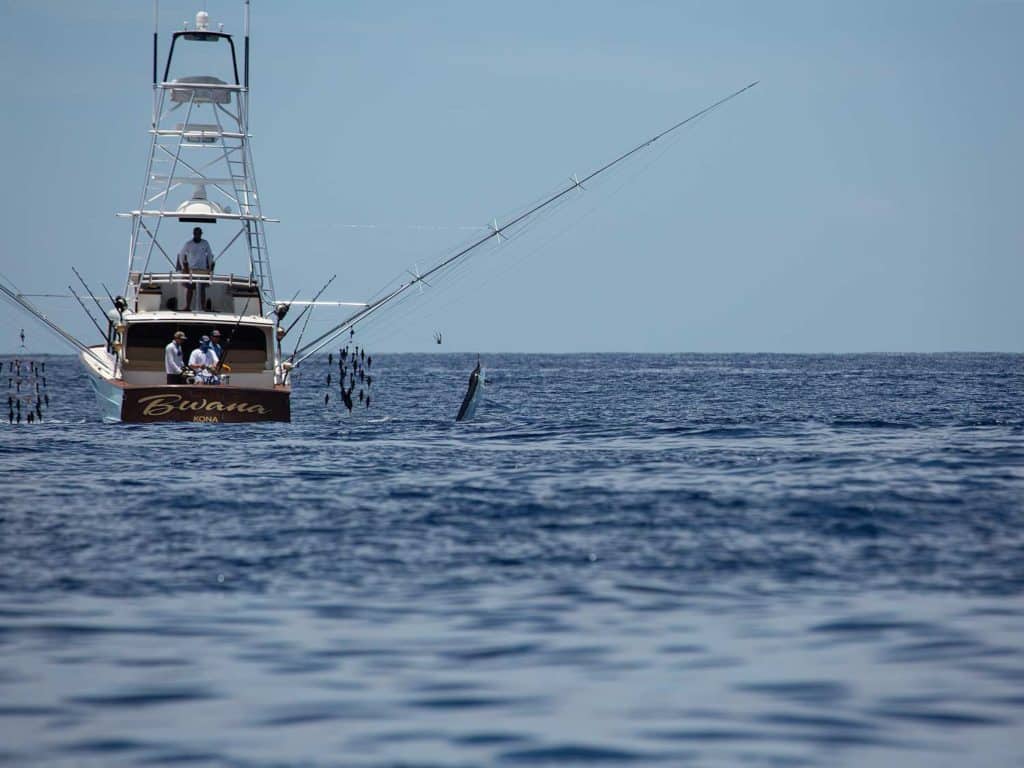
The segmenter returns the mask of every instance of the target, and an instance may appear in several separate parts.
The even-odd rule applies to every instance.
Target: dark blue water
[[[292,425],[101,425],[73,359],[51,357],[53,408],[44,425],[0,426],[0,761],[14,765],[449,766],[1021,766],[1024,756],[1024,355],[862,356],[492,356],[484,358],[492,382],[474,422],[453,423],[473,361],[469,356],[381,356],[375,359],[375,405],[352,419],[323,404],[325,361],[307,369],[296,390]]]

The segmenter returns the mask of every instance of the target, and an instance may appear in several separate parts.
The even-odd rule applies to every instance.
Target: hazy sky
[[[1024,350],[1023,100],[1024,2],[532,2],[253,2],[252,132],[264,214],[283,219],[267,228],[278,294],[313,293],[333,272],[339,274],[326,299],[367,299],[408,268],[426,269],[483,225],[503,217],[754,79],[762,84],[602,184],[597,184],[519,240],[485,250],[457,280],[426,289],[416,302],[366,328],[364,341],[378,351],[747,351],[786,352]],[[75,265],[95,284],[123,287],[130,225],[112,214],[137,206],[148,150],[152,8],[148,2],[0,0],[0,145],[3,157],[0,211],[5,231],[0,270],[25,292],[65,291]],[[162,34],[178,28],[200,8],[241,36],[241,2],[164,2]],[[3,303],[0,350],[12,350],[23,324],[36,350],[63,348]],[[90,341],[97,335],[73,300],[46,302],[53,316]],[[341,313],[319,311],[310,334]],[[227,226],[206,229],[215,249]]]

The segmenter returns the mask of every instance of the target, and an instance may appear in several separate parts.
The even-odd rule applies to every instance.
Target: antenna
[[[152,66],[153,103],[152,110],[152,127],[155,131],[157,122],[157,97],[158,92],[157,87],[158,79],[158,36],[159,14],[159,0],[154,0],[153,21],[154,19],[153,42]]]
[[[248,91],[249,85],[249,80],[250,40],[250,0],[245,0],[244,7],[244,86]]]

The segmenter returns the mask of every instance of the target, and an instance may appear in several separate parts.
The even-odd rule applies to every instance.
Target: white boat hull
[[[96,375],[90,371],[89,378],[89,383],[95,395],[99,411],[103,421],[109,423],[116,423],[121,421],[121,415],[123,407],[123,398],[124,390]]]
[[[103,421],[109,423],[121,422],[124,390],[114,384],[111,380],[113,371],[100,366],[96,360],[83,352],[80,356],[80,360],[87,374],[90,386],[95,396],[100,414]],[[109,357],[104,347],[92,347],[92,351],[105,359]]]

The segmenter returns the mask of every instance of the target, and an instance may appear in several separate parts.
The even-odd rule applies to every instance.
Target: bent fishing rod
[[[488,233],[456,253],[444,259],[438,264],[421,275],[417,274],[378,300],[370,303],[315,339],[293,353],[292,368],[318,352],[347,330],[388,304],[414,286],[466,256],[494,238],[501,239],[505,231],[529,219],[575,190],[582,189],[584,184],[611,169],[666,136],[699,118],[713,111],[757,85],[760,81],[755,81],[691,115],[608,162],[580,180],[574,175],[570,184],[499,227],[496,222],[490,227]]]
[[[219,376],[226,363],[225,362],[233,344],[234,338],[247,311],[251,297],[247,297],[245,301],[242,309],[232,329],[230,337],[226,341],[222,351],[224,353],[219,357],[217,365],[214,371],[214,376]]]

